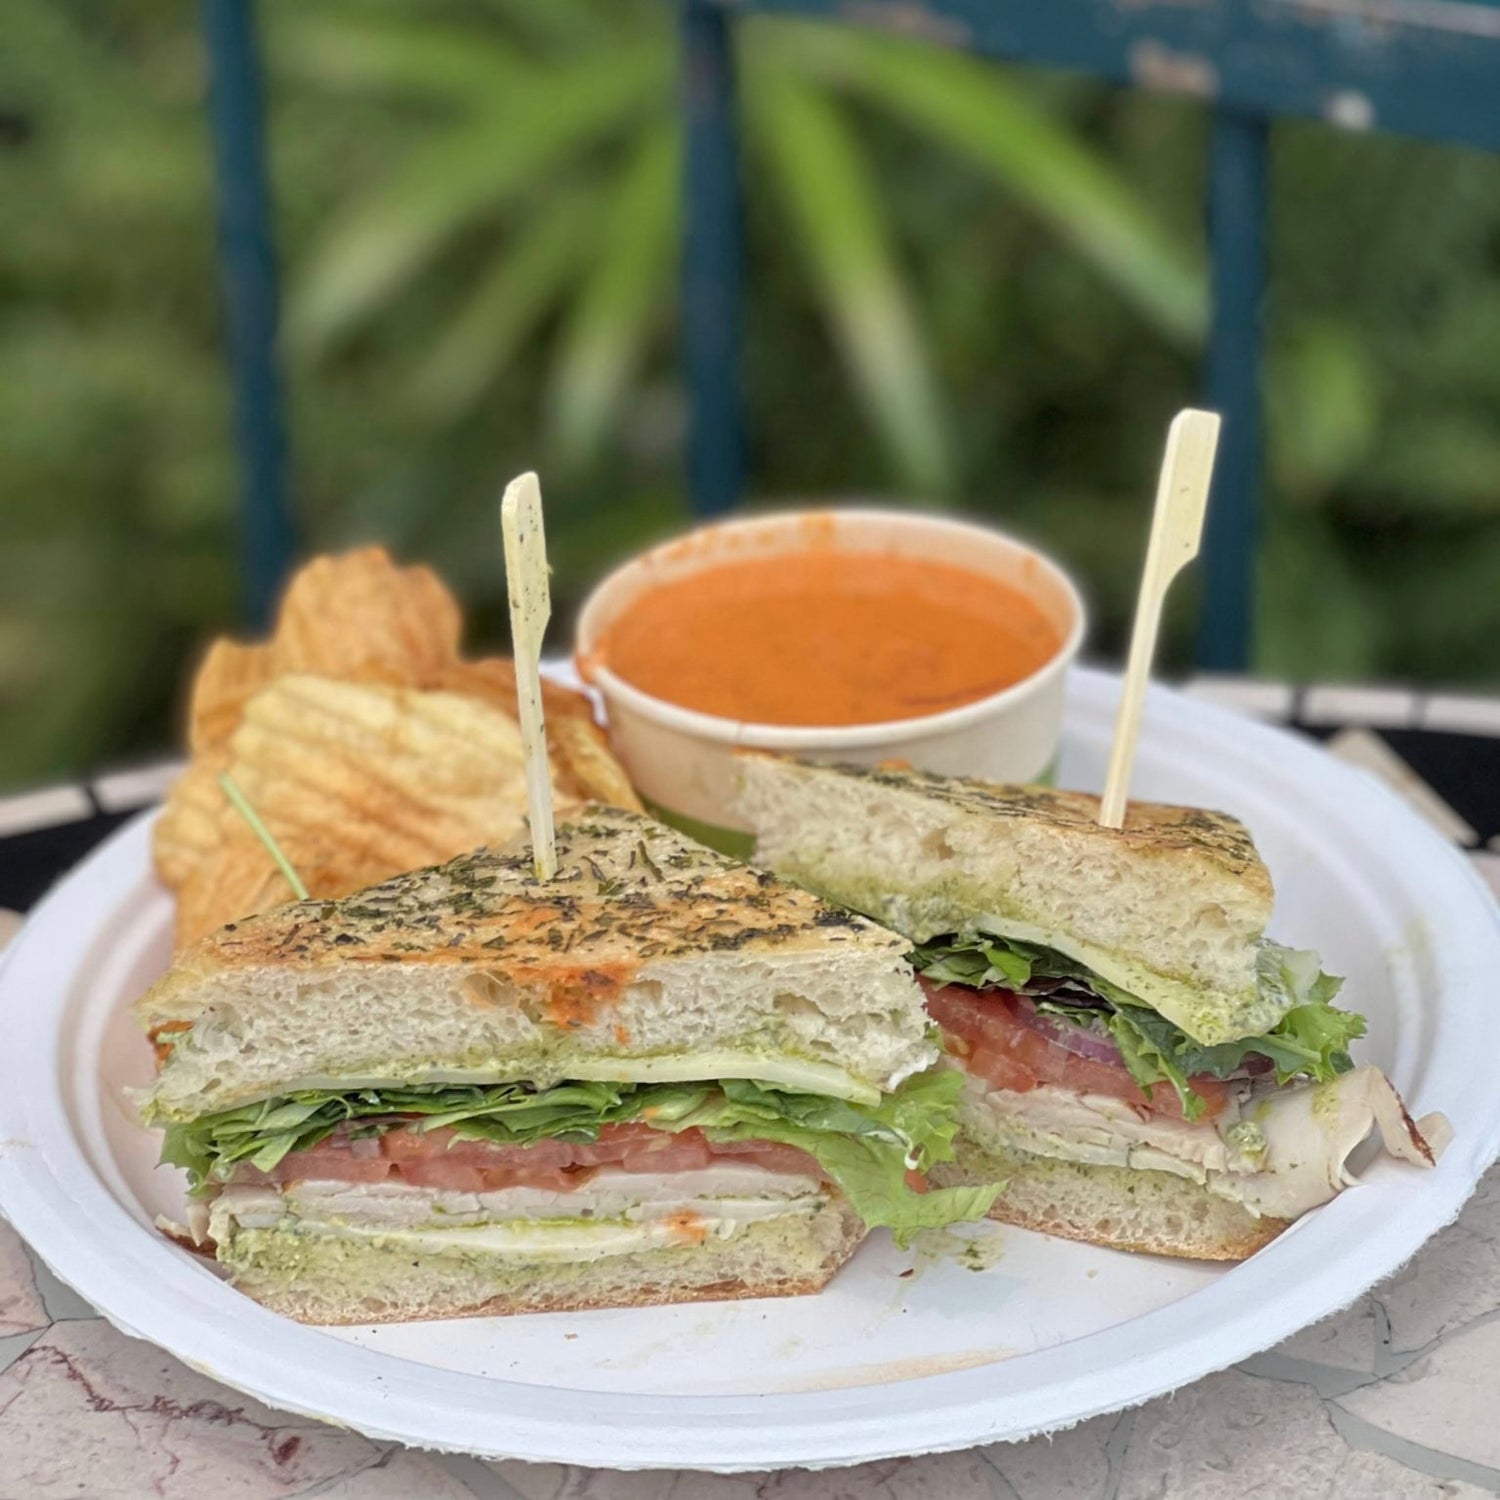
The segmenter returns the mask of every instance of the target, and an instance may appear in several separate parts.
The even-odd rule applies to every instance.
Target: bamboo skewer
[[[550,591],[539,481],[535,473],[527,471],[506,487],[501,505],[501,522],[529,815],[535,873],[539,881],[551,880],[557,868],[554,834],[554,815],[539,668],[544,631],[550,617]]]
[[[1099,822],[1106,828],[1118,829],[1123,826],[1131,774],[1139,736],[1146,689],[1155,652],[1163,604],[1170,585],[1179,572],[1198,555],[1221,420],[1215,413],[1186,408],[1175,417],[1169,430],[1146,555]]]

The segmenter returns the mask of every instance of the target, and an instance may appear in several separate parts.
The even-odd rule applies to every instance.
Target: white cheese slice
[[[355,1075],[307,1075],[279,1081],[274,1095],[311,1091],[343,1091],[387,1087],[419,1087],[435,1084],[495,1084],[507,1081],[535,1082],[544,1086],[571,1080],[635,1083],[715,1081],[722,1078],[762,1081],[792,1092],[817,1094],[869,1105],[879,1104],[881,1092],[837,1065],[742,1050],[716,1050],[646,1057],[571,1056],[543,1059],[509,1059],[478,1067],[461,1068],[415,1065],[407,1058]]]
[[[409,1230],[341,1224],[318,1224],[306,1226],[321,1235],[436,1254],[452,1254],[470,1250],[513,1255],[529,1262],[588,1262],[670,1246],[701,1243],[705,1237],[728,1238],[744,1226],[735,1217],[704,1217],[690,1223],[656,1220],[639,1223],[608,1222],[595,1224],[544,1221],[486,1225],[469,1228]]]

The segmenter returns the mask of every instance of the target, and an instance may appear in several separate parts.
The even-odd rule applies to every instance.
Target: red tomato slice
[[[1230,1087],[1228,1083],[1208,1075],[1191,1075],[1188,1080],[1189,1086],[1204,1102],[1204,1108],[1198,1119],[1209,1122],[1221,1115],[1229,1103]],[[1174,1088],[1168,1083],[1157,1083],[1152,1089],[1154,1112],[1176,1118],[1184,1118],[1181,1101]]]
[[[399,1170],[399,1180],[404,1183],[443,1191],[473,1193],[485,1190],[486,1173],[480,1168],[456,1161],[448,1161],[440,1157],[404,1162]],[[504,1174],[507,1178],[514,1174],[507,1169]]]
[[[396,1181],[452,1192],[496,1191],[520,1185],[567,1193],[584,1185],[604,1165],[634,1173],[674,1173],[703,1169],[718,1159],[744,1161],[769,1171],[822,1177],[816,1158],[793,1147],[766,1141],[736,1141],[714,1145],[697,1128],[674,1133],[633,1122],[603,1126],[595,1142],[540,1141],[527,1146],[464,1138],[448,1127],[427,1131],[406,1127],[391,1128],[379,1138],[378,1154],[354,1153],[347,1138],[336,1136],[308,1150],[292,1153],[269,1175],[242,1167],[238,1181],[275,1181],[312,1180],[354,1183]]]
[[[995,1087],[1021,1093],[1028,1092],[1038,1087],[1043,1080],[1023,1062],[1000,1048],[981,1044],[972,1048],[965,1059],[965,1066],[968,1071],[987,1080]]]
[[[622,1158],[620,1166],[628,1172],[669,1174],[679,1172],[700,1170],[709,1166],[713,1159],[713,1151],[700,1131],[692,1130],[673,1135],[658,1131],[659,1140],[635,1145]]]
[[[424,1131],[416,1128],[396,1127],[386,1131],[379,1137],[381,1154],[399,1166],[411,1162],[423,1160],[441,1150],[445,1150],[453,1135],[451,1130]]]
[[[928,1011],[944,1033],[946,1051],[962,1060],[966,1070],[1001,1089],[1025,1093],[1045,1083],[1075,1092],[1116,1098],[1159,1115],[1182,1119],[1181,1101],[1171,1084],[1154,1084],[1148,1096],[1123,1065],[1080,1056],[1050,1040],[1018,1018],[1010,992],[997,989],[978,991],[961,986],[931,986],[924,984]],[[1206,1105],[1199,1119],[1210,1120],[1221,1114],[1228,1101],[1229,1087],[1218,1079],[1199,1075],[1188,1080]],[[958,1038],[961,1045],[948,1045],[948,1038]]]
[[[379,1156],[356,1155],[350,1151],[347,1140],[335,1137],[310,1148],[291,1153],[261,1179],[282,1182],[297,1180],[337,1181],[355,1183],[373,1183],[387,1180],[393,1172],[392,1163]]]
[[[823,1170],[815,1157],[795,1147],[783,1144],[759,1141],[716,1142],[711,1148],[715,1159],[728,1159],[745,1160],[768,1171],[821,1178]]]

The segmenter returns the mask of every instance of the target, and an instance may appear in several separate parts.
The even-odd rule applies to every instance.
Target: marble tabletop
[[[330,1500],[875,1500],[1323,1500],[1458,1500],[1500,1490],[1500,1175],[1495,1167],[1461,1214],[1398,1273],[1342,1312],[1250,1360],[1130,1411],[1091,1420],[1053,1437],[821,1472],[787,1471],[729,1476],[657,1471],[622,1473],[422,1453],[270,1409],[191,1370],[165,1352],[118,1332],[57,1281],[8,1227],[0,1221],[0,1500],[141,1500],[282,1500],[315,1496]],[[1500,835],[1483,842],[1428,786],[1397,788],[1450,836],[1467,845],[1481,873],[1500,891]],[[1368,733],[1338,748],[1394,782],[1411,781]],[[1500,702],[1482,726],[1466,704],[1464,730],[1500,737]],[[1289,716],[1254,683],[1259,698],[1235,706],[1276,719]],[[112,812],[98,784],[89,793],[95,811]],[[12,914],[0,912],[0,947],[14,929]],[[1398,707],[1411,720],[1409,694]]]

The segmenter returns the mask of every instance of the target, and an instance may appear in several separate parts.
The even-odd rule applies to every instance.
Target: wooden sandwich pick
[[[535,472],[523,473],[506,487],[501,506],[501,522],[521,733],[535,874],[540,881],[550,880],[557,871],[552,797],[539,670],[544,631],[550,617],[550,592],[539,482]]]
[[[1221,419],[1213,412],[1185,408],[1174,419],[1170,427],[1159,482],[1104,794],[1098,819],[1103,828],[1122,828],[1147,685],[1156,646],[1164,598],[1175,576],[1198,554]]]

